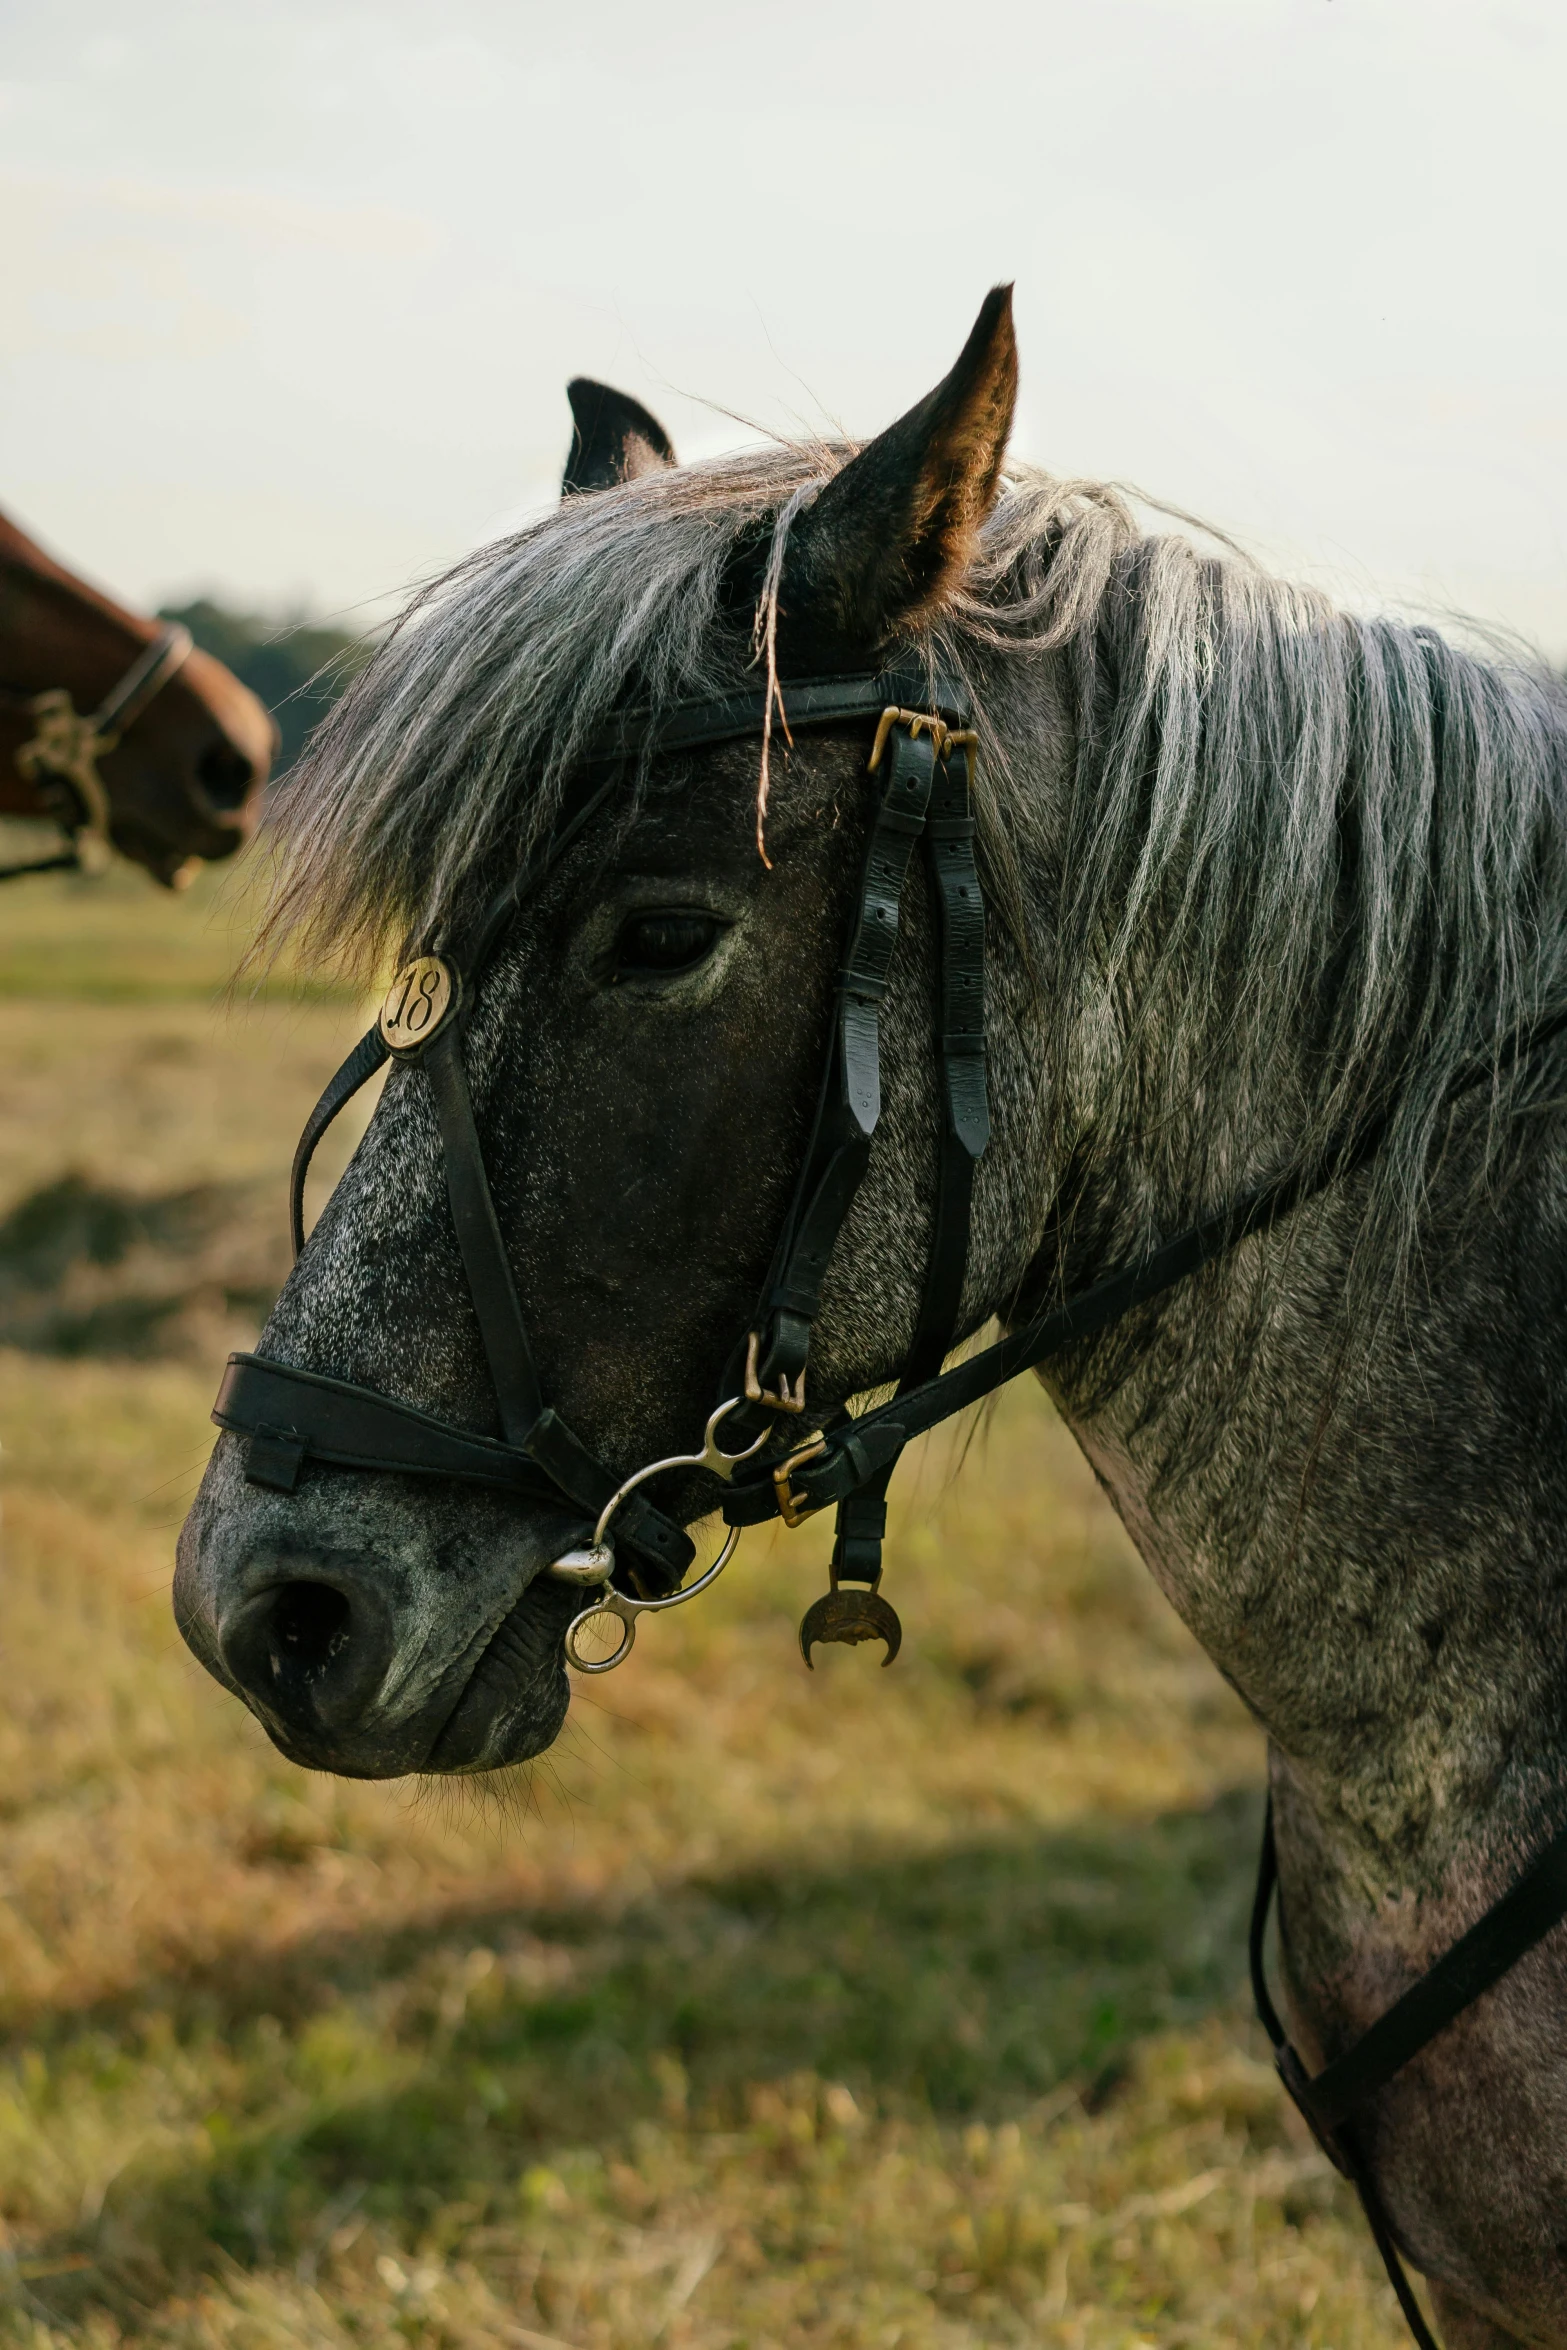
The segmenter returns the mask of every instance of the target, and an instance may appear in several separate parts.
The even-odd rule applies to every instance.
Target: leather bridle
[[[18,710],[34,721],[36,730],[13,754],[18,773],[38,790],[46,814],[67,836],[67,847],[58,853],[0,868],[0,881],[55,870],[101,871],[110,853],[111,805],[97,761],[110,753],[184,664],[194,645],[186,627],[173,623],[159,631],[92,714],[78,714],[68,689],[56,688],[29,695],[0,691],[0,707]]]
[[[1370,1162],[1385,1138],[1391,1107],[1369,1118],[1311,1166],[1288,1172],[1024,1323],[959,1366],[940,1368],[959,1331],[974,1168],[989,1139],[984,1014],[984,904],[975,858],[969,697],[953,679],[900,669],[785,685],[790,732],[876,721],[870,769],[878,780],[810,1140],[752,1325],[733,1355],[700,1448],[617,1479],[546,1403],[474,1122],[461,1042],[487,971],[517,914],[564,852],[619,791],[630,761],[761,735],[767,696],[754,691],[617,721],[585,757],[546,841],[467,932],[402,967],[380,1016],[327,1086],[306,1124],[292,1167],[291,1224],[296,1257],[304,1245],[303,1189],[312,1154],[332,1120],[390,1056],[423,1070],[436,1108],[450,1209],[500,1411],[497,1440],[352,1383],[248,1353],[231,1355],[212,1418],[245,1442],[245,1477],[254,1484],[292,1492],[305,1463],[425,1475],[484,1486],[593,1519],[592,1539],[557,1558],[550,1572],[594,1594],[567,1632],[567,1655],[582,1671],[608,1671],[628,1654],[640,1614],[683,1603],[716,1579],[743,1528],[779,1515],[790,1527],[831,1504],[838,1510],[830,1589],[800,1626],[806,1664],[815,1641],[883,1639],[890,1665],[902,1634],[879,1590],[888,1480],[909,1442],[1068,1346],[1085,1342]],[[780,1432],[806,1423],[806,1370],[828,1264],[866,1170],[880,1109],[879,1010],[915,845],[923,843],[937,912],[936,1040],[940,1078],[937,1194],[916,1329],[894,1398],[856,1417],[841,1409],[794,1443]],[[1277,1876],[1270,1805],[1249,1942],[1255,2000],[1284,2084],[1326,2153],[1354,2185],[1420,2350],[1437,2350],[1402,2266],[1350,2117],[1567,1914],[1567,1831],[1373,2027],[1313,2079],[1288,2040],[1267,1988],[1262,1949]],[[693,1544],[640,1490],[655,1474],[703,1468],[722,1482],[728,1536],[717,1563],[690,1585]],[[1507,1072],[1567,1029],[1567,1010],[1518,1029],[1498,1054],[1460,1074],[1453,1097]],[[614,1653],[593,1658],[582,1643],[588,1623],[618,1618]]]

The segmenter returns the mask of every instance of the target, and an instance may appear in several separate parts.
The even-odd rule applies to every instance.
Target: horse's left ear
[[[996,501],[1017,392],[1017,360],[1010,285],[993,288],[953,369],[927,397],[851,459],[799,516],[789,534],[779,595],[780,657],[797,672],[842,651],[872,651],[938,604],[974,560],[981,526]]]
[[[666,432],[650,412],[630,396],[591,379],[577,378],[568,383],[567,392],[575,426],[562,484],[562,496],[608,487],[676,464],[674,450]]]

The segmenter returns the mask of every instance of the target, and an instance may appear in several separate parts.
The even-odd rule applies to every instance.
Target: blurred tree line
[[[184,605],[163,607],[159,616],[187,627],[198,646],[221,661],[251,689],[273,714],[282,739],[273,772],[279,774],[294,762],[307,736],[367,660],[373,648],[369,640],[327,625],[232,611],[211,599],[201,598]]]

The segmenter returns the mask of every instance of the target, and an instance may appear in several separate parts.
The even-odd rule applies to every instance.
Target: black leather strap
[[[396,1469],[506,1487],[537,1499],[568,1499],[595,1518],[618,1483],[543,1401],[509,1258],[497,1219],[473,1116],[462,1055],[462,1022],[454,1018],[414,1060],[430,1079],[441,1135],[449,1203],[506,1437],[502,1445],[368,1390],[251,1356],[234,1356],[212,1417],[228,1431],[248,1436],[246,1477],[291,1491],[306,1457],[344,1467]],[[657,1596],[678,1586],[696,1554],[690,1539],[637,1493],[623,1506],[619,1522],[621,1545],[632,1553],[643,1596]],[[336,1115],[390,1055],[377,1025],[360,1039],[313,1109],[294,1159],[290,1205],[296,1257],[303,1244],[303,1188],[313,1150]]]
[[[936,1376],[955,1339],[968,1258],[974,1167],[990,1138],[984,1028],[984,910],[973,848],[975,829],[971,806],[969,745],[960,741],[937,760],[924,838],[936,915],[937,1027],[940,1098],[936,1194],[927,1264],[916,1328],[898,1387],[900,1396]],[[897,1456],[871,1481],[838,1504],[832,1571],[834,1582],[878,1583],[886,1528],[886,1497]]]
[[[867,1460],[879,1466],[913,1440],[1065,1347],[1094,1337],[1253,1235],[1273,1228],[1304,1204],[1371,1161],[1382,1144],[1391,1110],[1369,1118],[1356,1134],[1317,1162],[1262,1187],[1164,1243],[1141,1262],[1104,1278],[954,1368],[852,1422],[827,1430],[825,1451],[795,1471],[791,1482],[797,1505],[805,1512],[836,1504],[868,1482]],[[1567,1031],[1567,1008],[1519,1026],[1494,1055],[1471,1064],[1453,1081],[1452,1101],[1508,1072]],[[777,1512],[777,1490],[769,1473],[764,1484],[735,1482],[724,1508],[730,1524],[754,1524]]]
[[[449,1204],[507,1441],[522,1447],[545,1408],[511,1265],[497,1217],[475,1124],[463,1063],[460,1031],[455,1021],[447,1026],[420,1057],[434,1096],[440,1131]]]
[[[1375,2182],[1352,2133],[1342,2127],[1343,2118],[1325,2128],[1312,2097],[1315,2084],[1310,2080],[1277,2012],[1267,1983],[1265,1942],[1268,1919],[1277,1886],[1277,1862],[1271,1796],[1266,1810],[1248,1944],[1249,1965],[1256,2013],[1271,2042],[1280,2078],[1323,2151],[1355,2188],[1369,2228],[1418,2350],[1440,2350],[1426,2323],[1393,2237]]]
[[[322,1137],[344,1107],[391,1056],[377,1026],[372,1026],[356,1045],[330,1081],[309,1115],[295,1152],[291,1170],[289,1198],[290,1226],[293,1254],[296,1262],[304,1247],[304,1191],[311,1161]]]
[[[970,706],[967,690],[959,679],[942,675],[917,662],[905,662],[880,671],[780,681],[774,721],[779,734],[831,727],[879,717],[887,707],[903,707],[938,713],[948,722],[967,723]],[[609,722],[594,739],[586,756],[590,763],[630,759],[654,752],[667,753],[761,736],[770,697],[760,685],[701,702],[683,703],[656,716],[631,710]]]
[[[521,1498],[559,1504],[563,1496],[593,1520],[615,1489],[616,1479],[593,1458],[551,1410],[541,1414],[520,1446],[499,1442],[352,1383],[244,1353],[232,1355],[211,1416],[222,1429],[248,1439],[246,1473],[250,1481],[290,1491],[307,1459],[341,1467],[445,1478],[509,1492]],[[617,1518],[617,1541],[634,1549],[646,1579],[672,1590],[688,1571],[695,1554],[690,1538],[638,1493],[629,1496]]]
[[[1419,2051],[1490,1988],[1567,1915],[1567,1830],[1541,1851],[1511,1888],[1342,2055],[1313,2077],[1305,2075],[1268,1997],[1261,1965],[1261,1931],[1277,1874],[1271,1808],[1266,1821],[1253,1935],[1253,1984],[1259,2015],[1276,2049],[1294,2058],[1295,2079],[1285,2075],[1295,2100],[1324,2145],[1337,2136],[1350,2115],[1383,2088]]]
[[[1293,1175],[1177,1236],[1138,1264],[1107,1277],[957,1366],[855,1420],[850,1430],[828,1431],[825,1451],[794,1474],[793,1489],[805,1508],[815,1510],[841,1501],[866,1481],[859,1464],[874,1454],[878,1465],[913,1440],[1061,1349],[1101,1333],[1252,1233],[1269,1227],[1345,1171],[1346,1162],[1338,1159],[1310,1179]],[[725,1509],[735,1524],[760,1522],[749,1512],[753,1489],[737,1480]],[[774,1515],[777,1494],[770,1478],[754,1492],[774,1499],[759,1515]]]
[[[932,734],[894,726],[884,748],[885,772],[880,797],[873,814],[856,905],[836,998],[831,1045],[809,1146],[759,1311],[759,1374],[764,1388],[802,1377],[832,1249],[863,1179],[880,1113],[879,1013],[898,932],[901,900],[914,847],[924,830],[935,766]]]
[[[938,1066],[941,1090],[941,1126],[934,1221],[920,1314],[900,1385],[905,1392],[935,1375],[954,1341],[966,1272],[974,1169],[990,1138],[985,1048],[983,900],[974,855],[975,826],[971,807],[969,746],[963,742],[951,748],[937,766],[925,841],[937,914]]]
[[[548,1480],[533,1461],[512,1446],[456,1426],[410,1405],[346,1381],[246,1353],[232,1354],[211,1415],[220,1427],[253,1440],[264,1430],[267,1444],[280,1452],[293,1446],[293,1472],[251,1479],[289,1490],[306,1458],[338,1466],[405,1471],[414,1475],[444,1477],[548,1498]]]

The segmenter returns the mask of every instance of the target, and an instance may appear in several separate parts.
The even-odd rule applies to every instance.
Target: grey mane
[[[1005,910],[1023,905],[1022,875],[1060,875],[1048,936],[1023,941],[1053,1040],[1052,1099],[1079,1161],[1129,1166],[1149,1236],[1172,1205],[1217,1206],[1283,1132],[1295,1158],[1321,1151],[1389,1101],[1395,1116],[1374,1176],[1375,1205],[1411,1243],[1456,1075],[1544,1009],[1566,1003],[1567,700],[1543,668],[1476,657],[1427,627],[1351,616],[1233,552],[1208,553],[1184,535],[1143,536],[1114,490],[1013,468],[962,592],[935,617],[923,648],[969,678],[981,718],[984,845],[993,895]],[[726,610],[721,590],[742,543],[778,572],[776,528],[853,450],[783,447],[663,472],[563,504],[531,527],[480,551],[420,594],[285,785],[272,819],[279,871],[265,936],[368,968],[408,937],[432,938],[478,878],[495,887],[545,826],[581,747],[615,706],[658,707],[756,676],[753,614]],[[1030,763],[1046,666],[1066,678],[1077,760],[1065,795],[1042,791]]]

